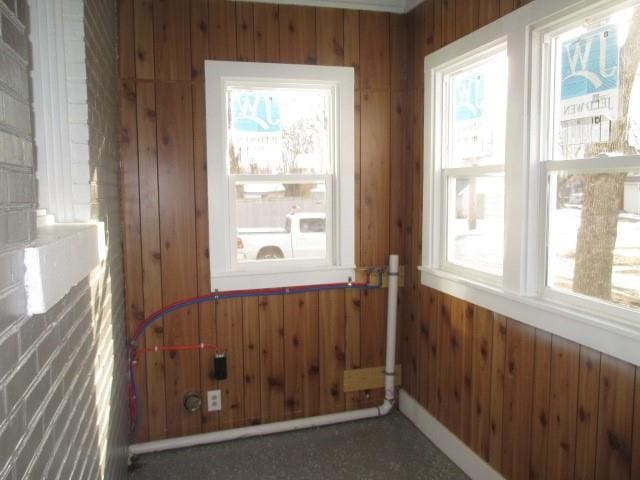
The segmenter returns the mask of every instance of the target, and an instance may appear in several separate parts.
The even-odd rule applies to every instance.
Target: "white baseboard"
[[[471,449],[453,434],[404,390],[400,390],[399,403],[400,411],[427,437],[441,450],[466,474],[473,480],[504,480],[504,478]]]

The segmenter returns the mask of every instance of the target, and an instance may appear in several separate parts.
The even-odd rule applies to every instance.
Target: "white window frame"
[[[107,250],[104,224],[92,218],[87,91],[84,26],[86,12],[81,9],[72,13],[66,12],[64,0],[27,0],[29,11],[29,35],[32,57],[30,77],[32,82],[33,104],[33,124],[35,137],[38,190],[37,234],[35,239],[24,247],[24,285],[26,294],[27,314],[32,315],[45,313],[66,296],[71,288],[87,277],[106,259]]]
[[[354,72],[352,67],[339,67],[220,61],[209,61],[205,62],[206,120],[207,128],[207,159],[209,202],[209,236],[211,283],[212,291],[250,288],[271,288],[322,283],[345,282],[355,278],[355,269],[354,126]],[[226,85],[243,83],[278,86],[289,85],[296,88],[313,87],[331,87],[333,94],[334,125],[332,133],[335,147],[333,171],[332,175],[265,175],[265,181],[274,182],[279,178],[287,181],[325,179],[331,210],[327,212],[327,257],[323,259],[289,259],[265,262],[237,263],[235,244],[231,232],[235,231],[231,182],[246,176],[229,175],[226,157],[226,137],[227,133],[225,93]]]
[[[456,58],[438,66],[438,70],[433,72],[432,84],[434,88],[433,95],[434,107],[429,125],[433,127],[432,149],[434,153],[433,172],[433,205],[438,207],[432,210],[434,222],[429,225],[433,230],[431,238],[434,240],[432,245],[433,263],[439,265],[441,269],[465,277],[475,279],[480,282],[495,285],[501,284],[502,275],[497,275],[449,261],[449,220],[455,213],[455,205],[452,205],[450,188],[448,184],[452,179],[468,177],[480,177],[487,174],[498,173],[504,174],[506,164],[498,164],[458,167],[444,165],[450,153],[451,132],[447,114],[451,113],[445,103],[450,103],[451,87],[445,85],[447,77],[459,70],[477,64],[507,48],[505,40],[494,42],[482,49],[466,55],[462,59]],[[435,228],[439,224],[443,228]],[[443,142],[446,135],[448,140]]]
[[[556,30],[567,22],[580,19],[588,12],[626,6],[631,1],[536,0],[425,57],[425,108],[423,233],[426,243],[420,268],[422,284],[474,303],[496,312],[569,339],[640,366],[640,312],[591,298],[549,289],[545,283],[547,230],[546,180],[548,170],[567,168],[566,162],[543,161],[545,132],[549,117],[543,89],[547,76],[543,40],[546,33]],[[505,207],[504,270],[501,284],[493,284],[480,277],[444,268],[441,259],[441,231],[443,224],[441,178],[437,155],[439,127],[436,117],[442,106],[438,90],[438,75],[448,64],[478,53],[506,41],[509,61],[509,82],[507,92],[507,129],[505,151]],[[618,157],[612,168],[640,167],[640,158]],[[591,160],[570,160],[572,168],[594,169],[595,163]]]

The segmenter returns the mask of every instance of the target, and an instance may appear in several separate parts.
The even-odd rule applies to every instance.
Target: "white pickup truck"
[[[286,216],[284,228],[239,228],[237,241],[238,262],[246,261],[291,258],[323,258],[326,254],[326,213],[291,213]]]

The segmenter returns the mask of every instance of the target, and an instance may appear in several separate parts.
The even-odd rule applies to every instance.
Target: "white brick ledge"
[[[25,286],[27,298],[27,311],[29,315],[45,313],[59,301],[76,285],[85,278],[105,257],[104,223],[84,223],[82,224],[52,224],[38,227],[37,239],[25,248]]]

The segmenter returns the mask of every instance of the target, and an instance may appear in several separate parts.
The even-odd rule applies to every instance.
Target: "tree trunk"
[[[581,222],[577,237],[575,271],[573,286],[574,291],[597,298],[609,300],[611,296],[611,280],[613,264],[613,253],[617,236],[617,226],[620,204],[623,193],[625,174],[597,174],[585,176]]]
[[[617,231],[618,216],[624,192],[625,173],[585,175],[581,218],[581,222],[577,238],[573,286],[575,292],[606,300],[611,300],[613,262]],[[630,96],[640,61],[640,8],[635,9],[625,45],[620,54],[619,71],[619,110],[620,120],[613,122],[610,141],[605,143],[590,145],[588,156],[593,157],[617,151],[629,155],[638,152],[628,144],[628,118]]]

